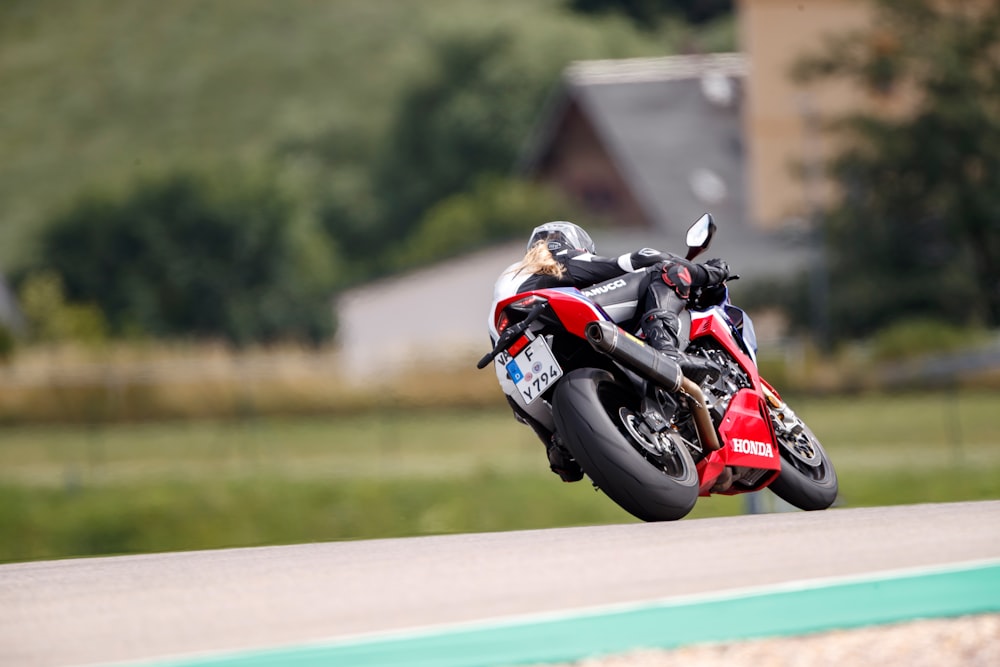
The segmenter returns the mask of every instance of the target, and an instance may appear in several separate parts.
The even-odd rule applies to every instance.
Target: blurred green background
[[[512,166],[564,67],[573,60],[738,51],[738,2],[520,0],[205,2],[8,0],[0,4],[0,273],[20,310],[0,323],[0,561],[629,521],[633,519],[584,483],[564,486],[550,473],[534,435],[511,419],[492,377],[464,368],[413,369],[394,378],[358,384],[339,374],[332,298],[344,290],[523,235],[526,220],[587,217],[554,194],[513,176]],[[958,9],[880,1],[886,20],[803,61],[797,77],[841,77],[869,90],[909,86],[922,93],[911,115],[889,121],[864,115],[843,120],[841,128],[859,140],[827,166],[847,195],[819,217],[832,275],[827,328],[818,333],[806,280],[757,285],[745,275],[736,292],[752,309],[781,310],[791,334],[762,355],[763,370],[824,441],[841,475],[842,506],[1000,498],[996,345],[1000,314],[1000,8]],[[743,513],[742,498],[701,500],[691,517]]]
[[[72,427],[39,425],[4,429],[0,455],[0,560],[8,561],[115,553],[134,553],[445,533],[495,531],[636,521],[588,483],[565,484],[549,471],[543,448],[530,430],[515,423],[504,409],[405,410],[385,406],[369,413],[335,418],[266,418]],[[840,475],[840,508],[996,498],[1000,495],[1000,447],[996,443],[996,394],[987,392],[938,393],[798,400],[792,406],[821,437]],[[748,510],[746,496],[700,498],[689,518],[739,514]],[[765,490],[758,502],[763,511],[791,510]]]

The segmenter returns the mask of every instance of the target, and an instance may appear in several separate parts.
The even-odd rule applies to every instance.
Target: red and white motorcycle
[[[582,290],[574,288],[538,289],[500,300],[492,314],[499,336],[495,348],[478,362],[481,370],[494,361],[513,382],[527,404],[538,403],[551,413],[558,441],[571,453],[592,483],[633,516],[646,521],[677,520],[689,514],[700,495],[749,493],[767,488],[786,501],[803,510],[827,509],[838,496],[836,471],[816,436],[758,373],[756,336],[749,316],[730,302],[726,286],[694,291],[681,320],[681,348],[686,354],[707,357],[722,369],[721,376],[698,383],[683,376],[678,383],[676,368],[632,332],[639,332],[637,306],[643,274],[635,272]],[[707,249],[717,226],[707,213],[687,231],[688,260]]]

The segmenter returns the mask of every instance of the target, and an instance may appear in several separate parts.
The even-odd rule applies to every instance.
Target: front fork
[[[803,430],[803,423],[792,410],[769,384],[762,380],[761,381],[764,396],[772,410],[772,413],[776,426],[780,426],[783,432],[796,436]]]

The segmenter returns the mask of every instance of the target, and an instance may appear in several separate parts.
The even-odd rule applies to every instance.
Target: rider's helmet
[[[596,254],[596,248],[594,242],[588,233],[581,227],[571,222],[565,221],[552,221],[536,227],[532,232],[527,245],[529,250],[538,242],[543,240],[547,242],[549,251],[553,254],[563,251],[577,249],[586,251],[592,254]]]

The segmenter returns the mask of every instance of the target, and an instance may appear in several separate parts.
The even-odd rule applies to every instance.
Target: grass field
[[[23,426],[0,429],[0,562],[115,553],[132,553],[459,532],[476,532],[635,521],[587,483],[564,484],[548,471],[541,446],[528,429],[515,423],[505,411],[436,411],[354,415],[350,417],[206,421],[86,427]],[[1000,498],[1000,438],[996,433],[997,393],[969,392],[803,400],[791,402],[822,439],[840,474],[842,507]],[[700,498],[691,518],[737,514],[745,511],[745,497]],[[782,510],[765,491],[763,506]]]

